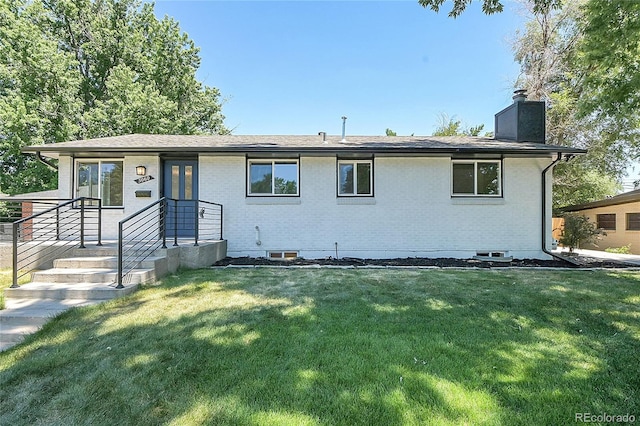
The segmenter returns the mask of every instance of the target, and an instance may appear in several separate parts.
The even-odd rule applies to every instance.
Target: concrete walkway
[[[640,266],[640,255],[625,254],[609,253],[604,251],[592,250],[579,249],[575,249],[573,253],[599,259],[623,262],[634,265]],[[568,249],[559,249],[555,251],[555,253],[564,254],[569,252]]]
[[[22,341],[26,335],[33,333],[40,329],[44,324],[57,315],[73,307],[89,305],[102,302],[102,300],[70,299],[61,300],[43,299],[5,299],[5,309],[0,311],[0,351],[4,351]]]

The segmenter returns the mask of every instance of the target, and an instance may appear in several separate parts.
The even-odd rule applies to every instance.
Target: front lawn
[[[0,269],[0,310],[3,309],[5,304],[4,299],[4,289],[10,287],[12,284],[12,269]]]
[[[284,269],[262,268],[190,271],[167,279],[159,286],[148,287],[129,298],[67,312],[23,344],[0,355],[0,424],[183,425],[218,424],[249,425],[354,424],[503,424],[508,425],[575,424],[576,413],[619,415],[630,414],[640,420],[640,273],[526,270],[493,271]]]

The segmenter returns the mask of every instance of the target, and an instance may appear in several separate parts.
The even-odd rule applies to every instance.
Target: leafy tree
[[[432,136],[478,136],[485,126],[482,124],[468,128],[463,125],[461,120],[457,120],[444,113],[440,113],[438,120],[439,122],[437,127]]]
[[[219,90],[202,85],[194,76],[200,65],[199,50],[173,19],[166,17],[160,20],[155,17],[152,4],[134,0],[0,0],[0,191],[10,194],[56,188],[56,173],[34,159],[20,154],[20,149],[28,145],[132,133],[216,134],[229,132],[224,126]]]
[[[482,3],[482,9],[485,14],[490,14],[502,12],[504,8],[501,0],[480,0]],[[453,7],[447,16],[455,18],[461,14],[472,1],[473,0],[452,0]],[[563,0],[534,0],[534,7],[536,11],[549,9],[550,8],[558,8]],[[418,0],[418,3],[425,8],[429,8],[435,12],[439,12],[440,8],[445,2],[445,0]]]
[[[523,34],[519,34],[514,51],[526,80],[526,85],[533,99],[542,99],[550,102],[552,110],[555,106],[553,96],[572,100],[571,113],[561,118],[570,118],[569,126],[584,129],[573,143],[590,149],[590,163],[603,176],[619,178],[629,162],[640,158],[640,42],[640,2],[624,0],[528,0],[527,4],[532,17]],[[502,12],[502,0],[480,0],[485,14]],[[454,18],[462,14],[471,0],[452,0],[453,7],[448,15]],[[438,12],[445,0],[418,0],[420,5]],[[547,134],[553,134],[554,127],[550,126]],[[562,140],[550,138],[553,143]]]
[[[640,2],[625,0],[591,0],[586,2],[580,23],[583,36],[578,47],[579,51],[578,64],[584,71],[584,87],[589,96],[581,101],[581,114],[586,115],[593,114],[626,117],[634,121],[637,128],[640,112]]]
[[[443,113],[441,113],[438,120],[439,122],[437,127],[432,136],[455,136],[463,134],[462,131],[462,124],[460,120],[456,120]]]
[[[484,128],[484,124],[481,124],[476,126],[472,126],[464,133],[467,134],[470,136],[479,136],[479,134]]]
[[[577,64],[580,53],[578,48],[583,38],[579,23],[582,18],[582,2],[569,2],[560,9],[547,9],[536,13],[530,3],[531,18],[523,31],[518,33],[513,47],[515,59],[520,63],[522,73],[516,85],[528,89],[530,99],[546,101],[548,107],[546,121],[548,142],[555,145],[571,146],[588,149],[588,154],[559,165],[554,169],[554,208],[597,200],[616,193],[620,186],[617,182],[629,161],[630,147],[629,139],[622,135],[634,131],[627,126],[621,125],[616,120],[603,116],[598,117],[581,115],[578,110],[580,101],[585,95],[584,86],[579,75],[583,72]]]
[[[388,127],[385,131],[386,136],[397,136],[396,132],[395,132],[389,128]]]
[[[559,242],[564,246],[569,248],[570,252],[573,252],[575,248],[580,248],[580,244],[589,244],[594,243],[599,239],[601,235],[606,235],[603,231],[597,228],[595,224],[591,223],[587,217],[583,215],[573,214],[566,214],[564,217],[564,225]]]

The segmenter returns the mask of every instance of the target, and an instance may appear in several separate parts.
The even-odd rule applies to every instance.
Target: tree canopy
[[[482,4],[482,9],[485,14],[501,13],[504,9],[503,2],[500,0],[479,0]],[[448,16],[455,18],[464,12],[466,8],[473,0],[451,0],[452,6]],[[563,0],[534,0],[533,2],[535,11],[538,12],[552,8],[559,8]],[[446,0],[418,0],[418,3],[423,7],[438,12]]]
[[[613,194],[620,188],[617,182],[630,162],[640,158],[640,2],[623,0],[529,0],[526,4],[530,13],[530,19],[522,30],[517,32],[514,47],[514,57],[521,67],[521,74],[515,86],[528,89],[530,99],[547,102],[547,138],[549,143],[588,149],[588,154],[573,161],[555,166],[554,207],[591,201]],[[504,8],[500,0],[481,0],[485,14],[501,12]],[[449,16],[456,17],[463,13],[472,0],[454,0]],[[444,0],[419,0],[420,5],[438,12]]]
[[[476,126],[466,127],[461,121],[449,116],[444,113],[440,113],[438,120],[438,124],[436,130],[434,131],[433,136],[479,136],[480,132],[484,129],[484,123]]]
[[[521,64],[521,75],[516,86],[528,89],[531,99],[547,101],[547,138],[549,143],[589,149],[587,155],[556,166],[554,173],[554,208],[597,200],[616,193],[620,186],[616,180],[623,175],[630,161],[638,158],[639,149],[638,136],[638,112],[618,107],[620,103],[613,103],[613,92],[601,93],[608,83],[596,83],[592,74],[602,67],[611,68],[602,63],[584,59],[592,55],[587,48],[594,41],[585,30],[593,18],[586,17],[590,1],[568,2],[559,9],[548,9],[537,13],[531,6],[531,17],[524,30],[518,33],[514,46],[515,59]],[[602,96],[603,101],[594,103],[598,96]],[[640,39],[637,33],[635,40],[636,45]],[[606,44],[604,37],[599,44]],[[635,90],[629,86],[624,90]]]
[[[23,146],[131,133],[210,134],[225,133],[219,89],[204,85],[194,76],[200,65],[199,50],[172,18],[156,19],[152,5],[138,0],[0,0],[0,191],[10,194],[56,188],[56,174],[33,158],[21,155],[20,150]]]

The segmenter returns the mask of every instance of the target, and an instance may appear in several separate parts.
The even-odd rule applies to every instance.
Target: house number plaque
[[[135,179],[135,182],[139,184],[153,180],[154,178],[154,177],[149,175],[147,176],[143,176],[139,178]]]

